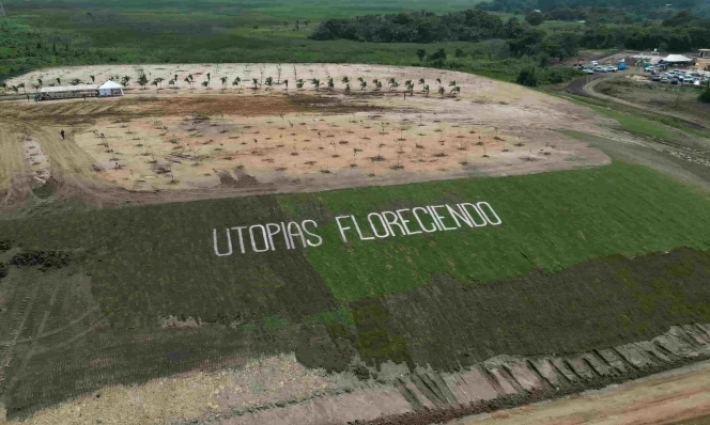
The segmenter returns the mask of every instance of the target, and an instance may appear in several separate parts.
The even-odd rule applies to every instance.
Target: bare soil
[[[570,126],[595,133],[605,133],[604,120],[571,103],[510,84],[462,73],[419,68],[332,64],[284,66],[280,71],[274,64],[224,64],[220,65],[122,66],[67,67],[42,70],[16,78],[20,81],[41,79],[48,85],[77,78],[86,82],[92,74],[98,82],[132,76],[125,98],[6,103],[0,106],[1,115],[15,123],[2,140],[29,138],[42,146],[61,196],[80,196],[96,204],[105,205],[127,202],[157,202],[260,193],[311,191],[347,187],[393,184],[484,175],[512,175],[608,164],[608,156],[557,132]],[[11,153],[0,164],[0,191],[13,189],[12,176],[33,171],[17,162]],[[155,90],[139,89],[134,82],[141,71],[151,79],[161,76],[166,80]],[[415,85],[414,94],[403,92],[407,79]],[[342,81],[346,75],[351,80],[349,93]],[[430,94],[424,93],[420,79],[430,86]],[[320,88],[307,81],[315,77],[321,80]],[[361,90],[357,78],[361,76],[368,86]],[[295,79],[305,79],[304,87],[296,88]],[[261,84],[269,76],[275,80],[272,86]],[[182,79],[193,75],[192,89]],[[177,88],[166,83],[178,75]],[[381,89],[374,89],[374,79],[384,83]],[[64,129],[68,138],[62,142],[59,132]],[[450,93],[453,87],[460,87],[460,94]],[[436,93],[441,85],[447,94]],[[238,76],[243,82],[231,85]],[[333,88],[326,84],[333,77]]]
[[[598,391],[592,391],[559,400],[531,405],[484,415],[479,415],[450,422],[449,425],[521,425],[526,424],[547,425],[590,425],[613,424],[617,425],[650,424],[658,425],[676,423],[691,424],[696,422],[690,419],[710,415],[710,363],[706,362],[689,367],[668,372]]]

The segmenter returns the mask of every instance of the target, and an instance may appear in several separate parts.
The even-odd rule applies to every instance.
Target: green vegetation
[[[643,167],[620,163],[594,169],[502,178],[467,179],[400,186],[367,188],[318,193],[238,198],[102,210],[68,211],[60,201],[43,201],[42,215],[18,219],[18,212],[0,215],[0,235],[16,243],[3,242],[0,263],[6,264],[17,256],[35,265],[10,266],[1,282],[0,342],[20,336],[0,389],[11,416],[110,384],[140,382],[228,359],[295,351],[303,364],[334,370],[350,369],[354,355],[374,365],[389,360],[449,369],[501,354],[537,355],[553,352],[574,352],[652,337],[675,324],[709,320],[710,231],[703,224],[710,214],[710,202],[705,195]],[[369,212],[476,201],[488,201],[504,222],[498,225],[362,241],[352,229],[344,244],[333,217],[354,214],[363,225]],[[294,221],[315,220],[324,243],[318,247],[289,249],[278,239],[274,251],[241,254],[235,238],[233,256],[216,257],[212,229]],[[46,255],[72,252],[71,261],[43,271],[39,267]],[[162,318],[195,319],[199,328],[161,329]],[[363,237],[372,233],[362,225]]]

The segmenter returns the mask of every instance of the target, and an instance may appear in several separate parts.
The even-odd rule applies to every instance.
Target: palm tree
[[[229,79],[225,76],[224,76],[220,78],[220,79],[221,82],[224,90],[226,87],[227,79]]]
[[[90,75],[90,77],[92,81],[92,83],[95,83],[95,75]]]
[[[382,81],[377,80],[376,83],[376,90],[380,90],[382,89],[383,85]]]
[[[124,76],[121,80],[121,85],[125,88],[123,89],[127,88],[129,82],[131,78],[130,76]]]
[[[395,78],[390,78],[388,81],[388,83],[391,91],[394,88],[398,87],[398,84]]]
[[[406,89],[410,94],[412,97],[414,94],[414,85],[411,81],[406,84]]]
[[[422,78],[420,78],[418,82],[419,85],[423,85],[425,84],[425,80]]]
[[[238,86],[241,82],[241,81],[240,77],[237,77],[233,80],[232,85],[233,86]]]
[[[267,77],[265,81],[264,81],[267,87],[267,90],[270,90],[273,84],[273,78],[271,77]]]
[[[367,84],[368,83],[361,78],[359,79],[360,83],[360,86],[361,90],[365,91]]]
[[[42,86],[43,84],[43,80],[40,78],[38,78],[37,81],[39,86]]]
[[[210,84],[210,80],[209,79],[204,81],[200,84],[207,89],[208,89]]]
[[[189,86],[192,91],[192,87],[193,81],[187,77],[183,80],[183,81],[187,83],[188,83]]]
[[[350,81],[349,77],[345,76],[344,76],[341,81],[344,84],[349,84],[350,82]]]
[[[456,86],[456,82],[457,81],[453,80],[449,82],[449,87],[454,87]]]
[[[286,91],[288,91],[288,86],[289,82],[286,78],[285,80],[283,80],[284,85],[285,83]]]
[[[322,83],[321,83],[319,79],[314,78],[310,80],[311,84],[314,86],[316,91],[319,91],[319,89]]]
[[[459,86],[455,86],[450,92],[450,94],[456,93],[459,94],[461,89],[460,88]]]
[[[170,85],[168,86],[175,86],[176,83],[174,79],[170,79],[168,84]]]
[[[57,84],[61,84],[61,79],[58,77],[56,78]]]
[[[412,85],[412,80],[406,80],[405,83],[405,87]]]
[[[334,88],[334,81],[332,77],[329,77],[327,83],[328,88],[329,90],[333,90]]]
[[[302,89],[305,83],[304,79],[298,79],[296,82],[296,88],[298,89]]]
[[[253,86],[253,90],[256,90],[259,83],[259,80],[257,78],[253,78],[252,81]]]
[[[428,84],[425,84],[423,88],[423,91],[428,98],[429,94],[430,88]]]
[[[445,94],[445,90],[443,86],[440,86],[438,90],[438,93],[443,96]]]

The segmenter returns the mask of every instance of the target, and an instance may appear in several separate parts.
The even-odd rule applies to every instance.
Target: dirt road
[[[474,416],[450,422],[449,425],[573,425],[611,425],[651,424],[662,425],[680,423],[693,424],[692,418],[699,418],[697,423],[707,423],[700,420],[710,414],[710,362],[704,362],[692,366],[656,375],[599,391],[593,391],[559,400],[502,411],[491,414]]]

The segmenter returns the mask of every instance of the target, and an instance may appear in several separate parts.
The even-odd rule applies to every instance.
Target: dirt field
[[[595,425],[608,424],[621,425],[644,424],[705,424],[710,414],[710,363],[705,362],[694,366],[657,375],[598,391],[593,391],[567,398],[469,418],[453,421],[448,425],[521,425],[525,424],[546,425]]]
[[[140,193],[173,190],[206,189],[236,193],[307,191],[332,188],[401,183],[480,175],[508,175],[602,165],[610,161],[604,154],[556,132],[573,124],[578,129],[604,133],[604,119],[567,102],[514,85],[466,74],[431,69],[359,65],[320,65],[228,64],[224,65],[120,66],[67,67],[32,72],[8,83],[42,80],[45,85],[67,84],[74,79],[99,82],[131,76],[125,98],[6,103],[0,106],[1,115],[17,123],[2,135],[2,144],[17,138],[33,145],[33,159],[19,160],[20,151],[2,156],[0,190],[10,188],[13,174],[32,172],[34,184],[40,184],[52,175],[81,179],[85,184]],[[142,90],[135,82],[143,71],[150,81],[161,76],[166,81]],[[407,80],[412,82],[414,96],[404,92]],[[189,74],[194,78],[191,85],[183,81]],[[350,81],[349,93],[343,80],[347,76]],[[298,79],[304,79],[302,88],[295,87]],[[431,88],[427,95],[420,79]],[[59,132],[66,131],[66,140],[62,141]],[[320,79],[318,88],[309,80]],[[360,76],[367,85],[361,89]],[[167,84],[177,76],[177,84]],[[450,91],[459,86],[460,93]]]

